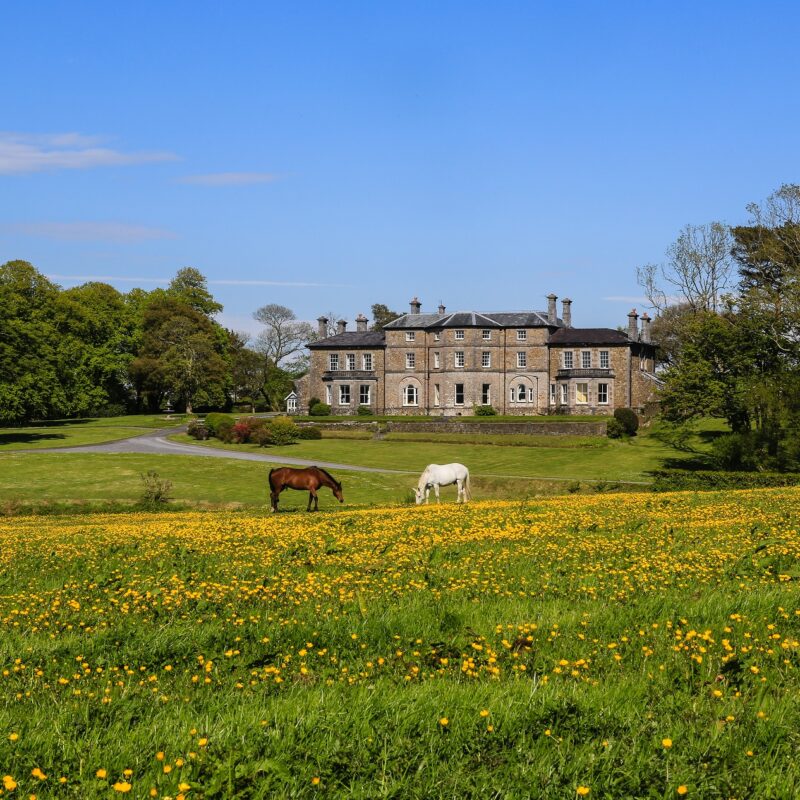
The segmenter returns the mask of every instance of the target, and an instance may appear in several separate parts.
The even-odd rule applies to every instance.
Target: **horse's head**
[[[424,496],[424,490],[414,486],[413,490],[415,495],[415,501],[417,505],[423,504]]]
[[[336,499],[338,499],[340,503],[344,503],[341,483],[336,483],[332,489],[332,491]]]

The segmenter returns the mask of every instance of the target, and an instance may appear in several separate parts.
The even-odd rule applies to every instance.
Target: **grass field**
[[[138,415],[132,416],[51,421],[33,426],[4,428],[0,428],[0,453],[5,451],[80,446],[118,440],[145,433],[149,430],[180,426],[185,419],[183,415]]]
[[[9,797],[107,798],[127,791],[133,797],[559,798],[788,798],[798,796],[800,734],[800,591],[800,491],[783,489],[728,493],[567,497],[536,502],[380,509],[318,515],[138,514],[0,521],[0,768]]]

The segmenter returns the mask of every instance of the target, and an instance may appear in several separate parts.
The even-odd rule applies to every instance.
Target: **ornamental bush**
[[[326,416],[330,415],[330,410],[331,410],[329,405],[321,402],[317,402],[310,407],[309,414],[312,416]]]
[[[308,427],[299,427],[299,439],[304,440],[319,440],[323,438],[322,432],[320,428],[308,426]]]
[[[204,422],[211,436],[217,436],[217,430],[220,423],[224,422],[229,423],[232,428],[235,419],[229,415],[217,412],[213,412],[206,415]]]
[[[490,405],[483,405],[475,407],[474,412],[475,416],[495,416],[498,412]]]
[[[359,405],[357,409],[357,415],[362,416],[372,416],[373,413],[369,406]]]
[[[639,419],[635,412],[628,408],[619,408],[614,410],[614,418],[620,422],[623,427],[626,434],[630,436],[634,436],[639,426]]]
[[[621,438],[626,434],[625,429],[622,423],[617,418],[610,418],[607,423],[607,434],[608,438],[616,439]]]
[[[295,443],[300,438],[300,429],[289,417],[277,417],[270,422],[269,429],[273,445],[283,445]]]
[[[195,418],[190,421],[187,426],[187,434],[192,437],[198,440],[205,440],[209,438],[209,431],[204,422]]]

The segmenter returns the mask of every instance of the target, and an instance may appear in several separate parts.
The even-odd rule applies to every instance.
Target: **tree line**
[[[718,466],[729,469],[794,471],[800,469],[800,186],[788,183],[769,196],[763,205],[749,204],[747,224],[730,226],[717,222],[699,226],[686,226],[668,251],[665,263],[638,268],[638,280],[658,314],[653,326],[653,339],[658,343],[664,387],[661,393],[662,417],[673,426],[675,441],[684,440],[694,421],[710,416],[726,420],[731,432],[715,440],[713,454]]]

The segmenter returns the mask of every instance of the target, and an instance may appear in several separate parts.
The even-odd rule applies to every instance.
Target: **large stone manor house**
[[[557,315],[557,295],[550,294],[547,311],[498,312],[459,311],[450,314],[442,304],[435,312],[423,312],[418,298],[411,300],[409,312],[377,331],[368,330],[368,319],[360,314],[356,319],[356,330],[347,330],[347,323],[340,319],[336,335],[327,335],[328,318],[319,317],[319,338],[309,345],[311,366],[288,399],[288,411],[306,413],[312,398],[330,405],[332,414],[354,414],[361,404],[376,414],[457,416],[473,414],[476,407],[489,404],[501,415],[567,414],[607,414],[622,406],[640,411],[652,400],[659,381],[654,372],[655,347],[650,338],[650,317],[631,310],[625,332],[609,328],[573,328],[570,299],[563,299],[561,317]]]

